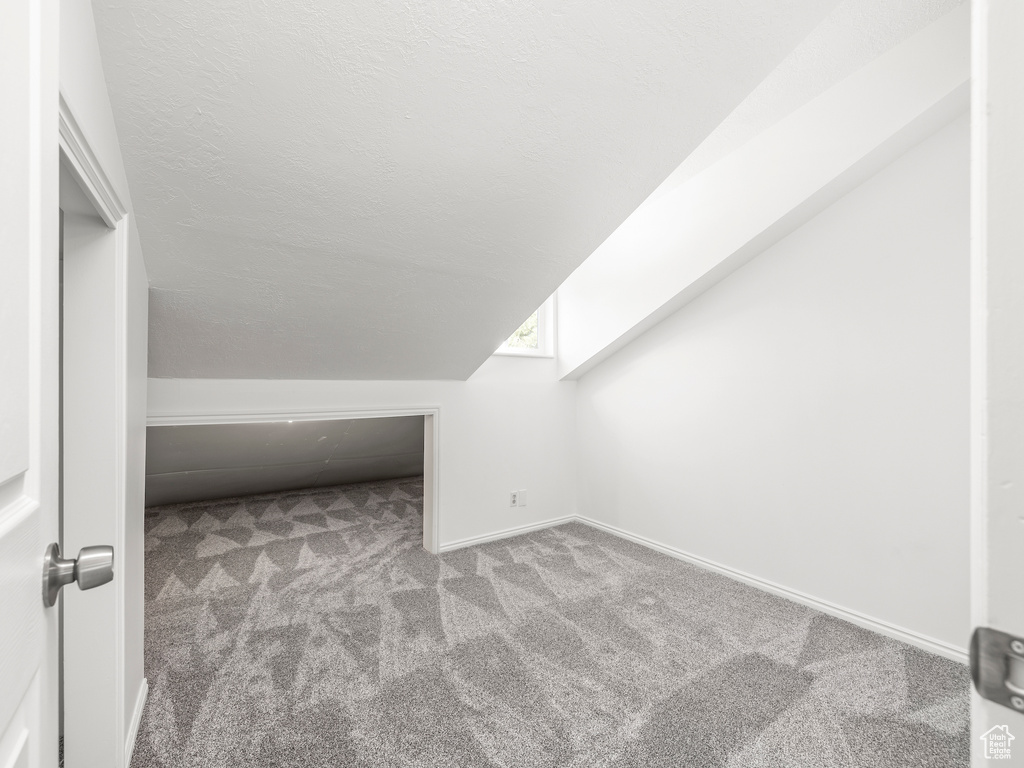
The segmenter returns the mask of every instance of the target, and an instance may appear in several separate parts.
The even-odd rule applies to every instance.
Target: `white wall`
[[[381,381],[149,379],[149,415],[163,417],[229,413],[439,407],[439,488],[440,542],[442,547],[466,539],[575,514],[575,382],[557,382],[555,359],[491,357],[468,381]],[[527,489],[528,507],[509,509],[509,491]]]
[[[578,383],[579,510],[582,515],[958,648],[966,647],[968,635],[968,122],[965,115],[928,138],[753,261],[583,376]]]
[[[143,681],[143,519],[148,318],[148,282],[139,239],[134,226],[134,216],[99,53],[91,3],[81,0],[63,0],[60,5],[60,89],[99,160],[129,212],[130,237],[127,282],[127,449],[125,458],[126,504],[125,539],[117,559],[121,572],[119,585],[124,591],[125,624],[124,651],[124,729],[129,729]]]

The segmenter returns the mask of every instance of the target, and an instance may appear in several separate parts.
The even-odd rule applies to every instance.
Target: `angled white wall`
[[[966,107],[969,72],[969,13],[962,5],[815,98],[700,173],[670,188],[664,185],[610,236],[559,288],[559,376],[576,378],[792,231]]]
[[[591,370],[578,380],[579,511],[581,515],[895,628],[938,651],[955,656],[967,646],[968,596],[968,119],[963,115],[924,141],[719,284]]]

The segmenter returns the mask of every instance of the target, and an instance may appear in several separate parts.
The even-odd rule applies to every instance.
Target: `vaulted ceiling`
[[[620,224],[831,9],[834,0],[571,0],[564,2],[305,0],[277,3],[254,0],[93,0],[104,64],[151,284],[150,376],[217,378],[463,379]]]

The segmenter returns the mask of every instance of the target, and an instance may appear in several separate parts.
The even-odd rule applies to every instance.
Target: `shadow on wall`
[[[165,426],[147,427],[146,506],[151,506],[419,475],[423,473],[424,449],[424,420],[422,415],[344,420]]]

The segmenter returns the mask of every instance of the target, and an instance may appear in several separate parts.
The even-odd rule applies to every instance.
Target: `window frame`
[[[556,314],[555,307],[556,297],[553,293],[537,310],[537,329],[538,347],[534,349],[507,346],[507,338],[492,355],[516,357],[555,358],[555,320]]]

